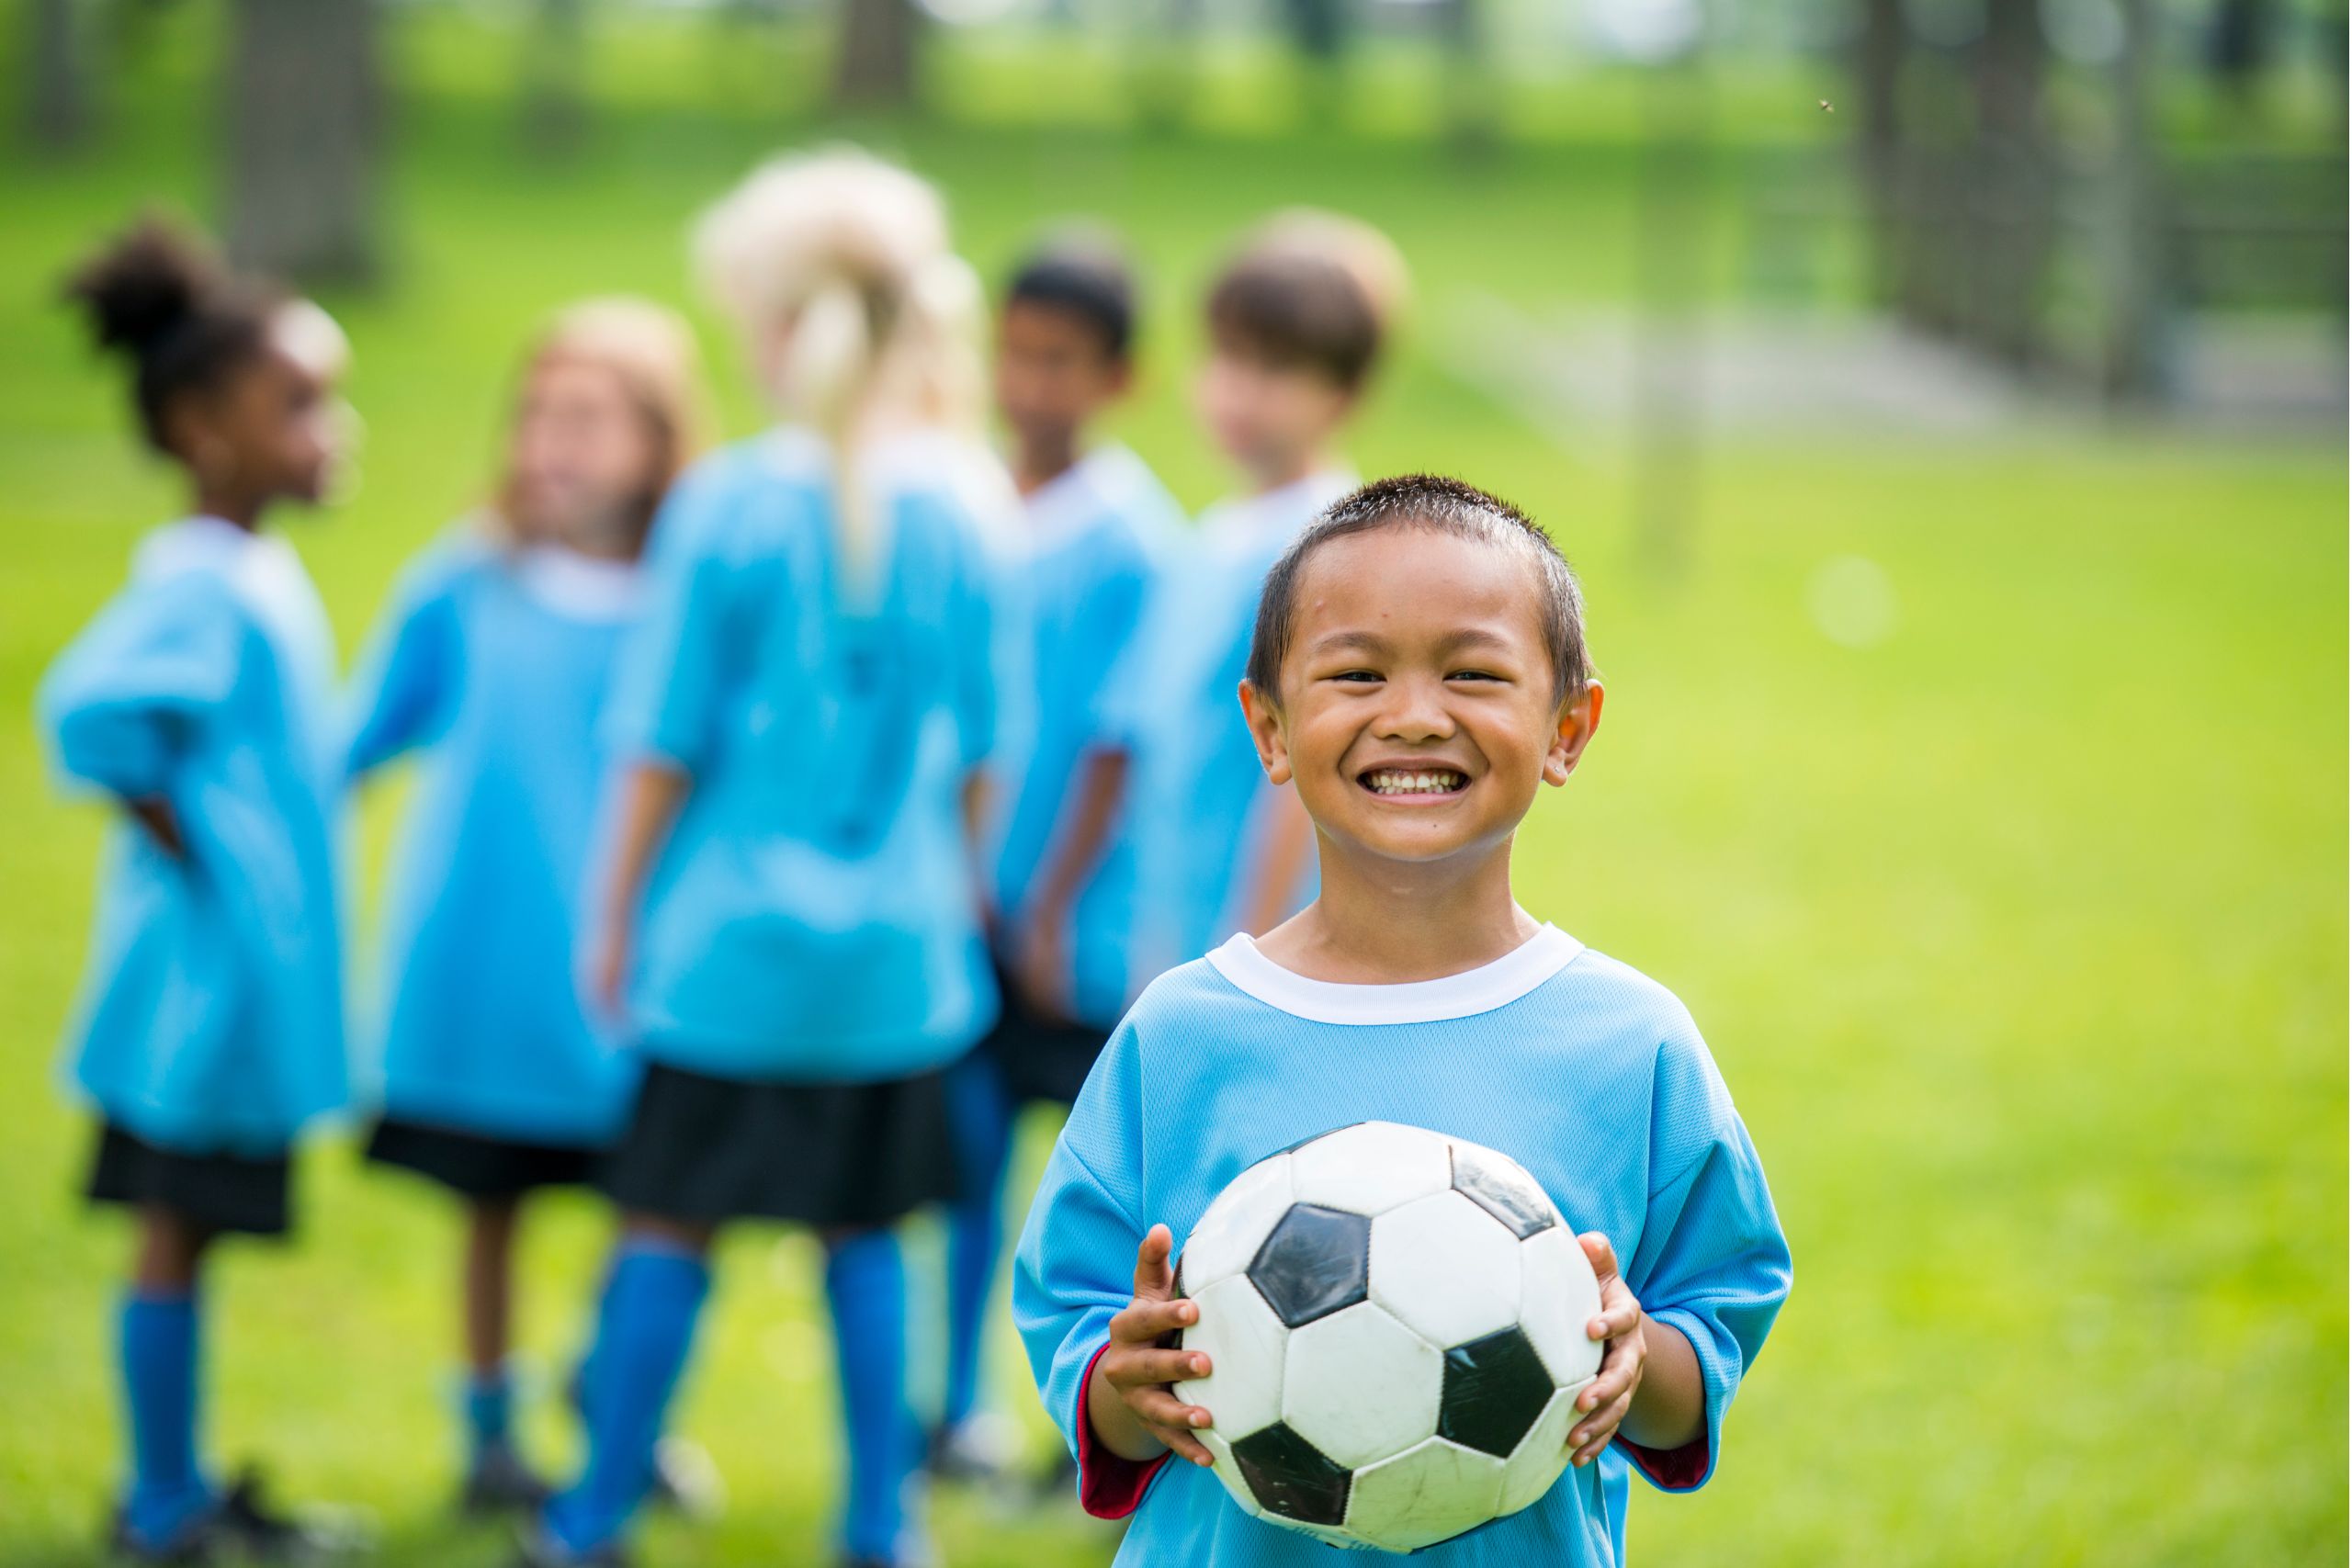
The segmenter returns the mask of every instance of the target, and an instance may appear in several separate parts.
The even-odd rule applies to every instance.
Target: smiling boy
[[[1169,1385],[1210,1373],[1204,1354],[1164,1347],[1200,1310],[1174,1292],[1173,1247],[1233,1176],[1266,1155],[1339,1125],[1377,1118],[1420,1125],[1502,1149],[1535,1175],[1577,1229],[1603,1288],[1589,1333],[1607,1348],[1566,1438],[1575,1468],[1531,1507],[1424,1553],[1439,1564],[1621,1563],[1630,1469],[1666,1491],[1695,1489],[1713,1472],[1726,1408],[1790,1288],[1790,1259],[1756,1153],[1690,1016],[1666,989],[1527,914],[1512,896],[1510,849],[1540,784],[1564,784],[1597,728],[1603,695],[1588,660],[1577,581],[1547,536],[1510,505],[1458,480],[1410,475],[1366,486],[1324,511],[1267,573],[1240,697],[1267,777],[1294,784],[1315,829],[1322,879],[1317,901],[1260,939],[1242,934],[1151,985],[1113,1036],[1057,1143],[1021,1243],[1014,1307],[1046,1402],[1071,1442],[1090,1512],[1135,1517],[1118,1562],[1276,1565],[1324,1562],[1317,1542],[1246,1517],[1205,1469],[1226,1450],[1212,1411],[1182,1403]]]

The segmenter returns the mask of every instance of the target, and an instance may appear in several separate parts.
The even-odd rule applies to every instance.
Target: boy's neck
[[[1023,433],[1017,438],[1012,477],[1019,493],[1026,497],[1063,476],[1078,464],[1080,449],[1077,429],[1042,433]]]
[[[1249,473],[1256,494],[1264,495],[1295,485],[1331,467],[1327,453],[1317,447],[1252,467]]]
[[[1542,925],[1515,903],[1510,879],[1510,840],[1466,865],[1448,863],[1412,864],[1390,861],[1364,862],[1335,852],[1327,840],[1320,845],[1322,882],[1317,903],[1259,941],[1266,957],[1308,978],[1354,984],[1391,984],[1440,978],[1477,968],[1506,956],[1535,934]]]
[[[250,495],[214,489],[200,483],[196,488],[193,505],[196,514],[220,519],[248,533],[257,532],[260,519],[266,504],[263,499]]]

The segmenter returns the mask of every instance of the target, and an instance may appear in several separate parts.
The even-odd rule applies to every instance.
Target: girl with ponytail
[[[853,151],[783,158],[757,171],[702,220],[693,249],[781,423],[693,468],[671,495],[654,532],[648,618],[623,660],[609,732],[624,761],[607,890],[590,966],[594,989],[645,1068],[625,1130],[600,1179],[623,1219],[582,1389],[590,1438],[583,1473],[545,1508],[524,1550],[534,1565],[612,1562],[653,1469],[654,1445],[696,1328],[713,1235],[730,1221],[806,1224],[821,1237],[842,1383],[849,1493],[837,1543],[842,1562],[873,1568],[930,1560],[917,1509],[920,1438],[906,1396],[906,1283],[892,1226],[915,1207],[955,1195],[944,1072],[985,1031],[996,1011],[973,865],[980,770],[996,739],[991,627],[1001,608],[985,543],[988,486],[962,403],[976,348],[956,317],[945,218],[933,190],[909,172]]]
[[[42,728],[60,777],[115,804],[87,974],[74,1025],[72,1077],[100,1124],[87,1196],[136,1212],[136,1260],[116,1327],[131,1462],[112,1529],[114,1551],[136,1562],[208,1562],[221,1554],[277,1561],[336,1550],[332,1531],[266,1510],[251,1475],[225,1486],[199,1455],[203,1268],[219,1235],[287,1233],[291,1150],[304,1128],[346,1101],[333,818],[340,774],[326,704],[334,662],[327,620],[298,557],[265,526],[283,503],[315,504],[329,489],[346,421],[334,389],[345,355],[341,333],[322,310],[225,274],[194,242],[149,221],[103,249],[68,284],[67,299],[87,316],[99,347],[123,360],[143,442],[185,476],[188,513],[146,535],[133,557],[130,581],[48,671],[39,694]]]

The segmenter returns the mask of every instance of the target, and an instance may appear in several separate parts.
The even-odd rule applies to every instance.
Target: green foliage
[[[1043,220],[1092,211],[1128,230],[1157,286],[1145,390],[1121,428],[1196,503],[1227,482],[1185,416],[1192,289],[1232,230],[1270,205],[1312,198],[1388,224],[1418,269],[1417,319],[1352,446],[1366,471],[1439,466],[1501,490],[1555,528],[1587,578],[1610,719],[1576,783],[1541,804],[1519,851],[1528,906],[1677,987],[1705,1027],[1766,1158],[1798,1258],[1797,1293],[1735,1415],[1721,1479],[1692,1500],[1638,1493],[1631,1531],[1640,1561],[1804,1564],[2321,1562],[2341,1553],[2345,1517],[2346,500],[2342,447],[2069,432],[1987,445],[1724,444],[1705,455],[1693,570],[1671,585],[1634,570],[1625,464],[1606,438],[1541,432],[1447,350],[1452,304],[1478,291],[1530,310],[1628,297],[1633,166],[1611,136],[1523,147],[1467,174],[1433,148],[1299,133],[1236,141],[911,124],[864,128],[945,182],[973,254],[991,270]],[[177,503],[50,295],[65,263],[147,198],[204,205],[198,49],[164,51],[95,160],[64,170],[0,164],[11,217],[0,260],[0,514],[13,556],[0,577],[0,809],[16,828],[0,867],[0,1556],[14,1565],[84,1562],[120,1461],[106,1346],[126,1233],[72,1200],[88,1129],[51,1088],[54,1045],[83,948],[100,815],[53,798],[28,711],[39,670],[118,581],[132,539]],[[683,222],[763,149],[822,130],[748,107],[747,62],[705,114],[681,111],[707,39],[687,30],[601,60],[600,122],[578,164],[521,173],[513,160],[504,62],[439,21],[403,34],[393,274],[381,296],[334,301],[353,333],[368,438],[358,494],[296,533],[350,649],[399,564],[482,488],[515,347],[538,312],[577,293],[628,288],[680,299]],[[294,1495],[360,1501],[381,1517],[399,1568],[497,1562],[497,1538],[452,1528],[455,1231],[433,1196],[326,1142],[306,1161],[298,1246],[230,1248],[212,1287],[214,1453],[266,1456]],[[735,1497],[718,1527],[657,1526],[647,1560],[695,1567],[819,1560],[835,1475],[830,1350],[808,1241],[747,1230],[733,1240],[681,1425],[713,1449]],[[575,1350],[605,1225],[592,1203],[551,1202],[528,1236],[522,1340],[553,1382]],[[1066,1510],[1015,1524],[957,1497],[940,1515],[956,1568],[1099,1564],[1109,1538]],[[1848,554],[1877,562],[1897,595],[1893,637],[1864,651],[1827,641],[1806,610],[1820,563]],[[711,337],[737,432],[752,425],[731,350]],[[550,1393],[531,1428],[550,1459],[571,1442]],[[1004,1329],[1001,1402],[1034,1407]],[[370,872],[381,867],[394,801],[367,810]]]

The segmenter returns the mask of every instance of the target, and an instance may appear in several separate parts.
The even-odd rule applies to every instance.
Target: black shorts
[[[91,1202],[163,1207],[209,1231],[279,1237],[289,1230],[290,1159],[286,1154],[257,1158],[220,1154],[190,1155],[163,1149],[110,1122],[103,1122],[85,1190]]]
[[[584,1147],[541,1145],[481,1136],[388,1117],[377,1123],[363,1152],[369,1162],[401,1168],[424,1176],[465,1198],[481,1200],[514,1197],[540,1187],[585,1184],[592,1179],[602,1150]]]
[[[599,1171],[598,1185],[621,1207],[683,1221],[711,1223],[738,1218],[769,1218],[824,1227],[863,1227],[892,1224],[920,1206],[957,1197],[958,1184],[943,1071],[863,1084],[763,1083],[709,1077],[652,1061],[644,1075],[628,1127]]]
[[[1109,1031],[1070,1020],[1047,1017],[1028,1005],[1014,980],[1000,966],[998,979],[1002,1002],[998,1022],[978,1046],[996,1063],[1015,1104],[1042,1100],[1068,1106],[1074,1101],[1109,1037]]]

